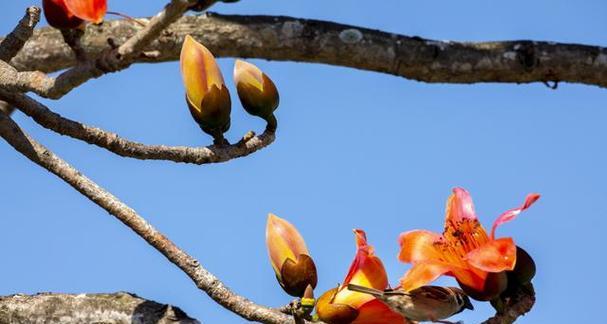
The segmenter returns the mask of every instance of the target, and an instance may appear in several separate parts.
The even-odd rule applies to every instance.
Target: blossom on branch
[[[529,194],[523,205],[505,212],[496,219],[489,235],[479,222],[475,213],[472,200],[468,192],[461,188],[455,188],[447,202],[446,211],[445,229],[443,235],[423,230],[416,230],[402,233],[399,239],[401,248],[399,256],[400,261],[414,265],[401,280],[401,287],[406,290],[412,290],[433,281],[442,275],[449,275],[455,277],[467,294],[478,300],[490,300],[498,296],[506,289],[507,283],[506,271],[514,270],[517,260],[517,247],[511,237],[495,238],[495,231],[498,226],[512,220],[539,199],[540,194]]]
[[[382,291],[388,287],[388,278],[382,262],[374,253],[373,247],[367,244],[366,234],[362,229],[354,230],[356,240],[357,252],[348,272],[342,284],[336,288],[331,289],[323,294],[317,301],[317,313],[319,318],[326,323],[385,324],[406,323],[406,319],[392,310],[380,300],[369,294],[348,290],[348,284],[352,284],[377,289]]]

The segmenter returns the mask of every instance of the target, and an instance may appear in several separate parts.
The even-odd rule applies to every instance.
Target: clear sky
[[[335,286],[344,277],[355,252],[352,228],[364,229],[395,284],[408,267],[396,261],[398,233],[414,228],[442,231],[445,201],[454,185],[469,189],[486,228],[504,210],[519,205],[529,191],[542,193],[542,199],[514,222],[500,228],[499,235],[510,235],[532,254],[538,264],[536,308],[519,323],[595,322],[603,318],[605,282],[603,278],[607,188],[606,119],[607,90],[592,86],[561,84],[556,92],[540,84],[525,85],[505,84],[457,85],[427,84],[376,73],[323,65],[253,60],[273,78],[281,92],[278,138],[273,145],[251,156],[221,164],[199,166],[120,158],[106,151],[47,131],[19,113],[13,116],[32,135],[132,207],[236,291],[263,305],[279,306],[291,301],[276,283],[263,240],[267,212],[273,212],[295,224],[306,239],[319,271],[318,293]],[[2,256],[0,295],[49,291],[70,293],[128,291],[156,301],[175,304],[205,323],[240,323],[244,320],[226,311],[202,294],[182,272],[111,216],[61,181],[0,142],[0,252]],[[239,3],[217,5],[213,10],[224,13],[287,15],[330,20],[434,39],[466,41],[528,39],[603,45],[607,42],[607,4],[603,1],[468,1],[244,0]],[[194,125],[186,106],[177,62],[154,65],[143,65],[87,83],[58,102],[45,101],[60,114],[149,144],[208,145],[211,140]],[[232,128],[226,136],[234,141],[250,129],[261,131],[264,123],[245,114],[237,100],[233,100]],[[134,16],[153,15],[166,1],[109,1],[110,9]],[[0,35],[9,32],[32,0],[12,0],[0,4]],[[476,309],[455,318],[476,324],[491,313],[489,304],[475,303]],[[233,94],[232,76],[233,58],[219,60]]]

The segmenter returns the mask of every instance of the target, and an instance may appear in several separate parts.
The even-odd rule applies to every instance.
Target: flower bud
[[[272,118],[273,113],[279,105],[279,94],[277,89],[271,79],[256,66],[242,60],[236,60],[234,70],[234,81],[235,81],[239,98],[244,108],[249,114],[260,117],[268,121]]]
[[[481,301],[488,301],[493,299],[499,296],[507,287],[508,281],[507,276],[505,271],[497,272],[498,273],[489,272],[484,282],[484,288],[480,291],[472,287],[468,286],[464,284],[459,280],[457,280],[460,286],[465,293],[470,297],[476,300]]]
[[[223,77],[219,68],[212,54],[206,47],[194,40],[191,36],[187,35],[183,44],[180,59],[181,72],[186,92],[186,101],[192,115],[195,120],[205,132],[215,137],[222,134],[229,129],[230,121],[231,102],[229,92],[224,83]]]
[[[266,229],[266,241],[271,263],[276,275],[278,281],[282,288],[290,295],[296,297],[302,297],[308,286],[315,289],[317,282],[317,273],[315,265],[308,251],[303,239],[295,227],[287,221],[272,214],[269,214]]]
[[[350,323],[358,317],[359,311],[355,308],[347,304],[335,303],[333,301],[338,291],[338,288],[333,288],[324,293],[318,300],[316,307],[318,317],[327,323],[334,324]]]

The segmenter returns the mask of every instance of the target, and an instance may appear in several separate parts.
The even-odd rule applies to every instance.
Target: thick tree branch
[[[22,324],[41,323],[51,324],[55,323],[68,324],[93,323],[103,323],[126,324],[134,323],[143,324],[201,324],[196,320],[191,318],[179,308],[169,305],[159,303],[141,298],[133,294],[120,292],[111,294],[66,294],[44,293],[31,296],[22,294],[0,297],[0,323]]]
[[[323,21],[273,16],[244,16],[209,14],[208,15],[183,17],[168,28],[164,34],[144,49],[150,55],[142,55],[133,59],[138,62],[160,62],[177,60],[184,36],[189,33],[204,43],[219,57],[252,57],[273,60],[324,63],[386,73],[420,81],[455,83],[500,82],[520,83],[554,81],[562,81],[607,87],[607,49],[602,47],[548,42],[518,41],[467,43],[428,40],[417,37],[411,37],[358,27]],[[46,72],[67,68],[75,64],[69,49],[63,44],[61,34],[47,27],[36,31],[32,39],[11,63],[20,70],[38,70]],[[108,37],[118,44],[126,42],[140,27],[128,20],[108,21],[101,26],[89,26],[83,41],[89,55],[97,56],[106,49]],[[50,95],[48,86],[33,85],[43,94]]]
[[[125,139],[114,133],[103,130],[99,128],[88,126],[61,116],[53,112],[40,103],[20,93],[10,93],[0,89],[0,98],[7,101],[12,105],[16,107],[32,118],[41,125],[60,134],[69,136],[103,148],[121,156],[145,160],[166,160],[170,161],[196,164],[219,163],[246,156],[270,145],[275,139],[274,131],[267,131],[257,137],[251,132],[247,133],[237,144],[222,146],[194,147],[155,145],[147,145]]]
[[[10,106],[7,102],[0,100],[0,113],[3,113],[7,115],[11,115],[14,110],[14,107]]]
[[[0,44],[0,60],[7,62],[11,60],[21,49],[25,43],[32,35],[35,27],[39,21],[41,12],[40,8],[32,6],[26,9],[26,13],[12,32],[4,38]]]
[[[122,222],[179,268],[190,277],[197,287],[207,294],[218,303],[231,311],[248,320],[274,324],[285,323],[293,323],[292,318],[268,308],[256,304],[245,298],[234,293],[216,277],[201,266],[199,262],[182,250],[148,223],[131,208],[107,191],[99,186],[52,152],[27,135],[10,117],[0,113],[0,134],[10,145],[29,159],[59,177],[79,192]]]

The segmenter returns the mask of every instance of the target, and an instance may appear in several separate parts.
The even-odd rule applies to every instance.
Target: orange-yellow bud
[[[228,130],[230,123],[231,102],[229,92],[224,83],[223,77],[212,53],[203,45],[194,40],[191,36],[187,35],[184,41],[181,52],[180,61],[181,72],[186,92],[186,101],[193,117],[205,132],[215,136]]]
[[[256,66],[242,60],[236,60],[234,70],[234,79],[240,100],[244,108],[249,114],[260,117],[266,120],[269,120],[279,105],[279,94],[277,89],[271,79]]]
[[[272,214],[269,214],[266,229],[266,241],[271,263],[280,284],[287,293],[296,297],[302,297],[308,285],[315,289],[317,282],[317,274],[315,264],[310,256],[304,241],[295,227],[287,221]]]

